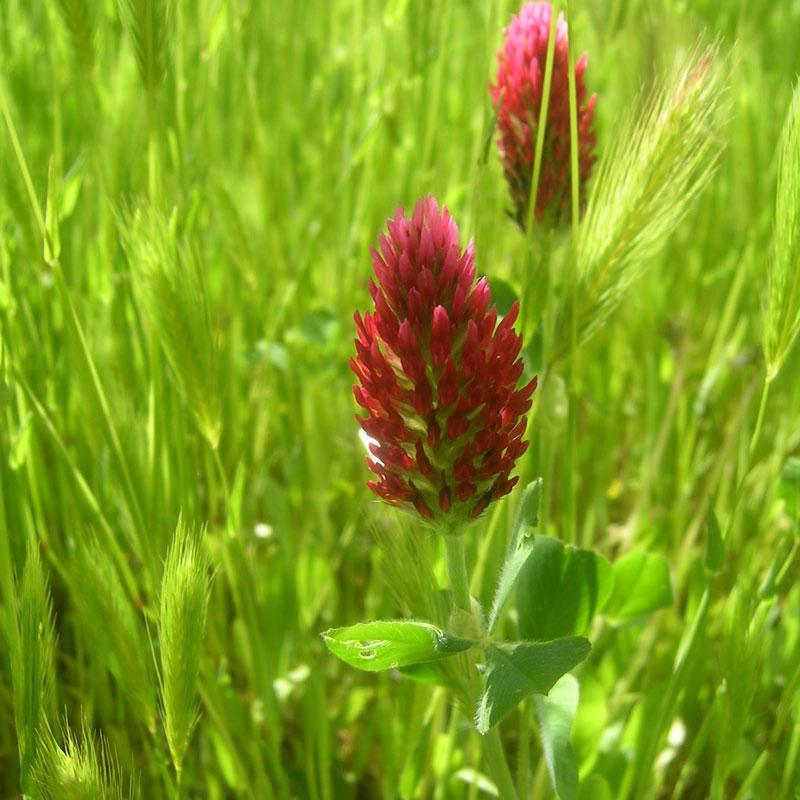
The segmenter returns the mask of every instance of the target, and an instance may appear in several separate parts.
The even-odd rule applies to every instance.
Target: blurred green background
[[[0,542],[18,576],[30,541],[38,547],[50,583],[58,641],[51,723],[103,732],[126,781],[132,775],[142,797],[171,797],[175,787],[162,730],[142,715],[142,696],[157,702],[148,644],[163,561],[179,516],[208,528],[204,538],[215,570],[199,684],[200,720],[186,758],[182,790],[186,797],[370,798],[487,796],[477,734],[437,688],[352,671],[327,654],[318,633],[327,627],[408,613],[397,585],[429,562],[442,580],[437,544],[370,496],[351,392],[352,313],[368,307],[369,249],[393,209],[430,192],[449,206],[466,240],[475,238],[478,271],[522,291],[528,263],[525,240],[506,214],[508,199],[492,136],[493,114],[487,92],[504,26],[517,6],[504,0],[178,1],[143,83],[127,11],[159,9],[159,2],[4,1],[0,6]],[[732,514],[762,385],[761,307],[773,220],[777,143],[800,65],[800,2],[573,1],[569,7],[571,42],[589,55],[586,86],[597,93],[598,158],[639,91],[696,44],[718,38],[729,56],[726,123],[720,128],[720,163],[712,182],[600,334],[580,350],[574,386],[556,370],[541,389],[528,435],[553,451],[549,533],[559,536],[567,462],[563,455],[566,392],[577,401],[576,482],[578,541],[613,558],[642,546],[667,556],[673,571],[674,607],[621,626],[597,622],[590,659],[578,669],[582,696],[573,735],[587,798],[690,798],[719,797],[800,797],[800,595],[795,584],[800,390],[796,353],[771,390],[761,439],[704,626],[669,715],[660,710],[676,657],[708,579],[702,565],[709,500],[724,524]],[[184,341],[182,374],[132,276],[131,254],[147,244],[132,211],[148,199],[168,220],[162,238],[198,267],[205,317],[190,297],[168,316]],[[492,595],[518,493],[513,493],[467,534],[474,594],[486,603]],[[0,642],[0,797],[18,792],[18,764],[10,665]],[[127,609],[83,613],[93,566],[97,593],[117,584]],[[219,408],[220,440],[215,450],[195,423],[197,394]],[[536,736],[530,743],[538,796],[552,796]],[[542,473],[541,447],[533,446],[518,470],[526,481]],[[521,726],[515,716],[502,733],[513,758]],[[1,596],[5,618],[15,606],[8,581]],[[207,365],[207,344],[218,348],[218,363]]]

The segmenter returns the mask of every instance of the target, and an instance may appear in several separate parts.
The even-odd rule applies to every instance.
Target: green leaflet
[[[532,551],[519,576],[517,598],[520,633],[525,639],[547,641],[564,636],[584,634],[595,614],[602,610],[611,595],[614,582],[614,574],[610,565],[603,557],[593,551],[573,548],[551,538],[540,538],[535,541]]]
[[[562,676],[586,658],[591,648],[589,641],[581,637],[567,637],[549,642],[538,643],[534,642],[502,643],[488,645],[486,652],[488,662],[484,691],[480,699],[476,716],[476,726],[481,734],[485,733],[511,711],[526,697],[532,694],[547,694]]]
[[[426,622],[396,620],[360,623],[349,627],[330,629],[322,634],[325,644],[332,653],[353,667],[367,671],[379,671],[407,666],[447,657],[468,649],[476,642],[455,637]]]

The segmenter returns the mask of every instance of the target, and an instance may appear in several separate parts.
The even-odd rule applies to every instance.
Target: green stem
[[[16,614],[16,600],[14,576],[13,557],[10,537],[6,521],[2,470],[0,473],[0,594],[7,619],[7,627],[9,643],[9,654],[12,659],[21,652],[21,643],[19,629]]]
[[[557,9],[553,8],[551,13],[550,26],[546,55],[542,95],[534,157],[534,162],[532,171],[526,227],[529,254],[532,250],[532,243],[538,187],[543,156],[543,152],[549,107],[551,85],[552,81],[557,24]]]
[[[532,704],[529,700],[524,700],[520,710],[520,720],[517,761],[517,791],[520,797],[527,797],[530,780],[530,732],[534,724]]]
[[[471,611],[471,601],[463,538],[460,535],[449,533],[444,535],[446,560],[453,607],[458,610]],[[517,800],[517,795],[513,780],[497,730],[493,728],[481,738],[485,757],[497,786],[501,800]],[[472,668],[470,684],[474,691],[477,675]]]
[[[576,454],[577,382],[578,365],[577,360],[577,326],[578,274],[577,251],[579,227],[580,200],[578,146],[577,95],[576,90],[574,48],[568,45],[568,80],[570,124],[571,202],[571,216],[572,238],[570,249],[571,300],[570,305],[570,320],[569,399],[569,408],[567,424],[567,472],[565,478],[565,540],[570,543],[577,544],[577,517],[576,500],[577,458]],[[567,0],[567,18],[570,24],[572,20],[569,0]]]
[[[765,381],[763,386],[756,423],[750,440],[748,452],[748,468],[759,440],[764,418],[765,411],[771,382]]]
[[[725,529],[723,538],[726,542],[733,531],[744,495],[744,486],[749,474],[754,454],[760,438],[770,386],[770,382],[765,381],[762,390],[757,417],[756,424],[750,439],[746,460],[741,477],[736,487],[733,505],[728,522]]]
[[[151,204],[156,205],[158,198],[159,177],[158,176],[158,161],[159,157],[158,150],[157,125],[156,112],[156,99],[152,94],[148,96],[148,152],[147,156],[148,172],[148,194]]]
[[[767,750],[763,750],[760,754],[735,796],[733,800],[744,800],[744,798],[750,796],[750,792],[764,768],[773,754]]]
[[[465,550],[462,536],[449,534],[445,535],[446,561],[453,603],[456,608],[469,611],[471,607],[468,576],[466,566]]]
[[[493,728],[483,736],[483,749],[486,760],[497,787],[500,800],[517,800],[517,794],[497,729]]]

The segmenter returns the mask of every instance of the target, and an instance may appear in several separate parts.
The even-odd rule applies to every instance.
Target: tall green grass
[[[540,259],[507,216],[507,192],[491,138],[493,116],[487,89],[503,26],[516,7],[507,0],[413,0],[274,3],[231,0],[33,4],[6,0],[0,9],[0,795],[37,797],[468,798],[492,796],[477,735],[439,689],[399,677],[355,674],[326,656],[318,631],[364,619],[415,615],[443,624],[445,573],[440,543],[371,499],[351,391],[352,312],[368,306],[369,246],[394,207],[431,191],[446,203],[476,247],[478,269],[525,301],[526,365],[542,375],[522,477],[546,476],[542,531],[596,548],[610,559],[645,547],[670,561],[675,606],[624,626],[598,621],[590,658],[575,672],[581,689],[571,737],[585,798],[795,798],[800,780],[800,595],[796,586],[800,497],[796,268],[797,104],[793,100],[800,12],[793,2],[569,2],[571,36],[577,53],[589,50],[588,86],[598,93],[598,165],[580,230],[551,239],[551,297],[537,293]],[[473,527],[466,540],[474,596],[490,605],[518,500],[515,494]],[[533,797],[553,797],[544,756],[526,706],[499,727],[513,769]],[[706,558],[710,506],[720,523],[713,559]],[[581,340],[574,349],[569,304],[575,289]]]

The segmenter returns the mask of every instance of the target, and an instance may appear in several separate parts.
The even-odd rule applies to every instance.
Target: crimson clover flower
[[[552,8],[548,2],[529,2],[524,5],[505,30],[504,45],[498,53],[497,82],[489,86],[497,114],[499,133],[498,148],[514,206],[514,219],[524,229],[527,223],[537,132],[539,127]],[[568,43],[568,29],[562,14],[556,23],[554,58],[543,151],[535,205],[535,217],[541,221],[547,214],[555,225],[568,216],[570,208],[570,123]],[[593,125],[596,94],[587,99],[584,76],[588,55],[583,54],[575,66],[577,109],[579,183],[582,204],[595,159],[593,152],[596,141]]]
[[[371,252],[376,280],[369,281],[375,311],[356,315],[356,356],[350,363],[359,383],[353,387],[356,400],[367,414],[356,418],[370,440],[368,465],[378,478],[367,485],[384,500],[438,521],[480,515],[490,502],[510,492],[518,479],[509,475],[528,443],[522,440],[537,378],[517,389],[524,367],[520,354],[522,339],[512,328],[518,313],[517,302],[500,322],[485,278],[476,281],[473,243],[461,251],[457,226],[450,214],[430,196],[418,201],[409,219],[400,207]]]

